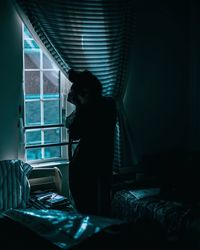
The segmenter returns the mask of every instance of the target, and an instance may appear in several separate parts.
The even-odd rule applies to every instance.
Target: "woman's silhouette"
[[[109,216],[110,212],[110,197],[112,177],[112,169],[114,154],[114,132],[116,121],[116,108],[114,100],[112,98],[102,96],[102,87],[100,81],[92,73],[87,70],[80,72],[69,70],[69,80],[73,83],[68,96],[68,100],[76,106],[76,109],[72,119],[67,119],[67,125],[70,135],[73,140],[80,140],[77,147],[70,162],[69,169],[69,181],[70,189],[78,211],[84,213]]]

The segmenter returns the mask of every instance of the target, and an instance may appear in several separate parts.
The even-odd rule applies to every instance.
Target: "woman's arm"
[[[65,124],[68,129],[68,130],[70,134],[71,139],[74,140],[79,140],[81,136],[81,129],[82,131],[81,126],[82,128],[81,116],[82,116],[79,110],[75,110],[77,111],[73,111],[66,119],[66,120]]]

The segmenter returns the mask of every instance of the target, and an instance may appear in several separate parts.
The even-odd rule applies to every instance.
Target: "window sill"
[[[58,160],[56,161],[43,162],[37,163],[30,163],[31,166],[33,166],[33,168],[39,167],[43,168],[41,167],[57,167],[63,165],[68,165],[69,161],[65,160]]]

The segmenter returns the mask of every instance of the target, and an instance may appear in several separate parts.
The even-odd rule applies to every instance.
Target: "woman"
[[[69,80],[73,83],[68,96],[68,101],[74,104],[76,107],[75,113],[73,115],[73,119],[70,118],[67,122],[70,136],[73,140],[80,140],[77,147],[70,162],[69,169],[69,177],[70,189],[78,211],[84,213],[109,216],[110,212],[110,199],[112,176],[112,169],[114,154],[114,133],[116,121],[116,108],[114,100],[112,98],[102,96],[102,87],[97,77],[87,70],[80,72],[69,70]]]

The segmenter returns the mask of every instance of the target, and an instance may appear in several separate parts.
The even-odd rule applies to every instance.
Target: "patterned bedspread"
[[[200,248],[200,206],[197,204],[188,204],[170,200],[164,200],[159,197],[159,189],[151,188],[153,189],[127,190],[122,190],[116,193],[112,201],[112,205],[113,215],[120,219],[124,219],[129,222],[134,222],[138,223],[145,221],[152,221],[157,223],[162,229],[165,234],[167,239],[171,241],[176,240],[181,240],[183,239],[191,244],[192,243],[195,247]]]

